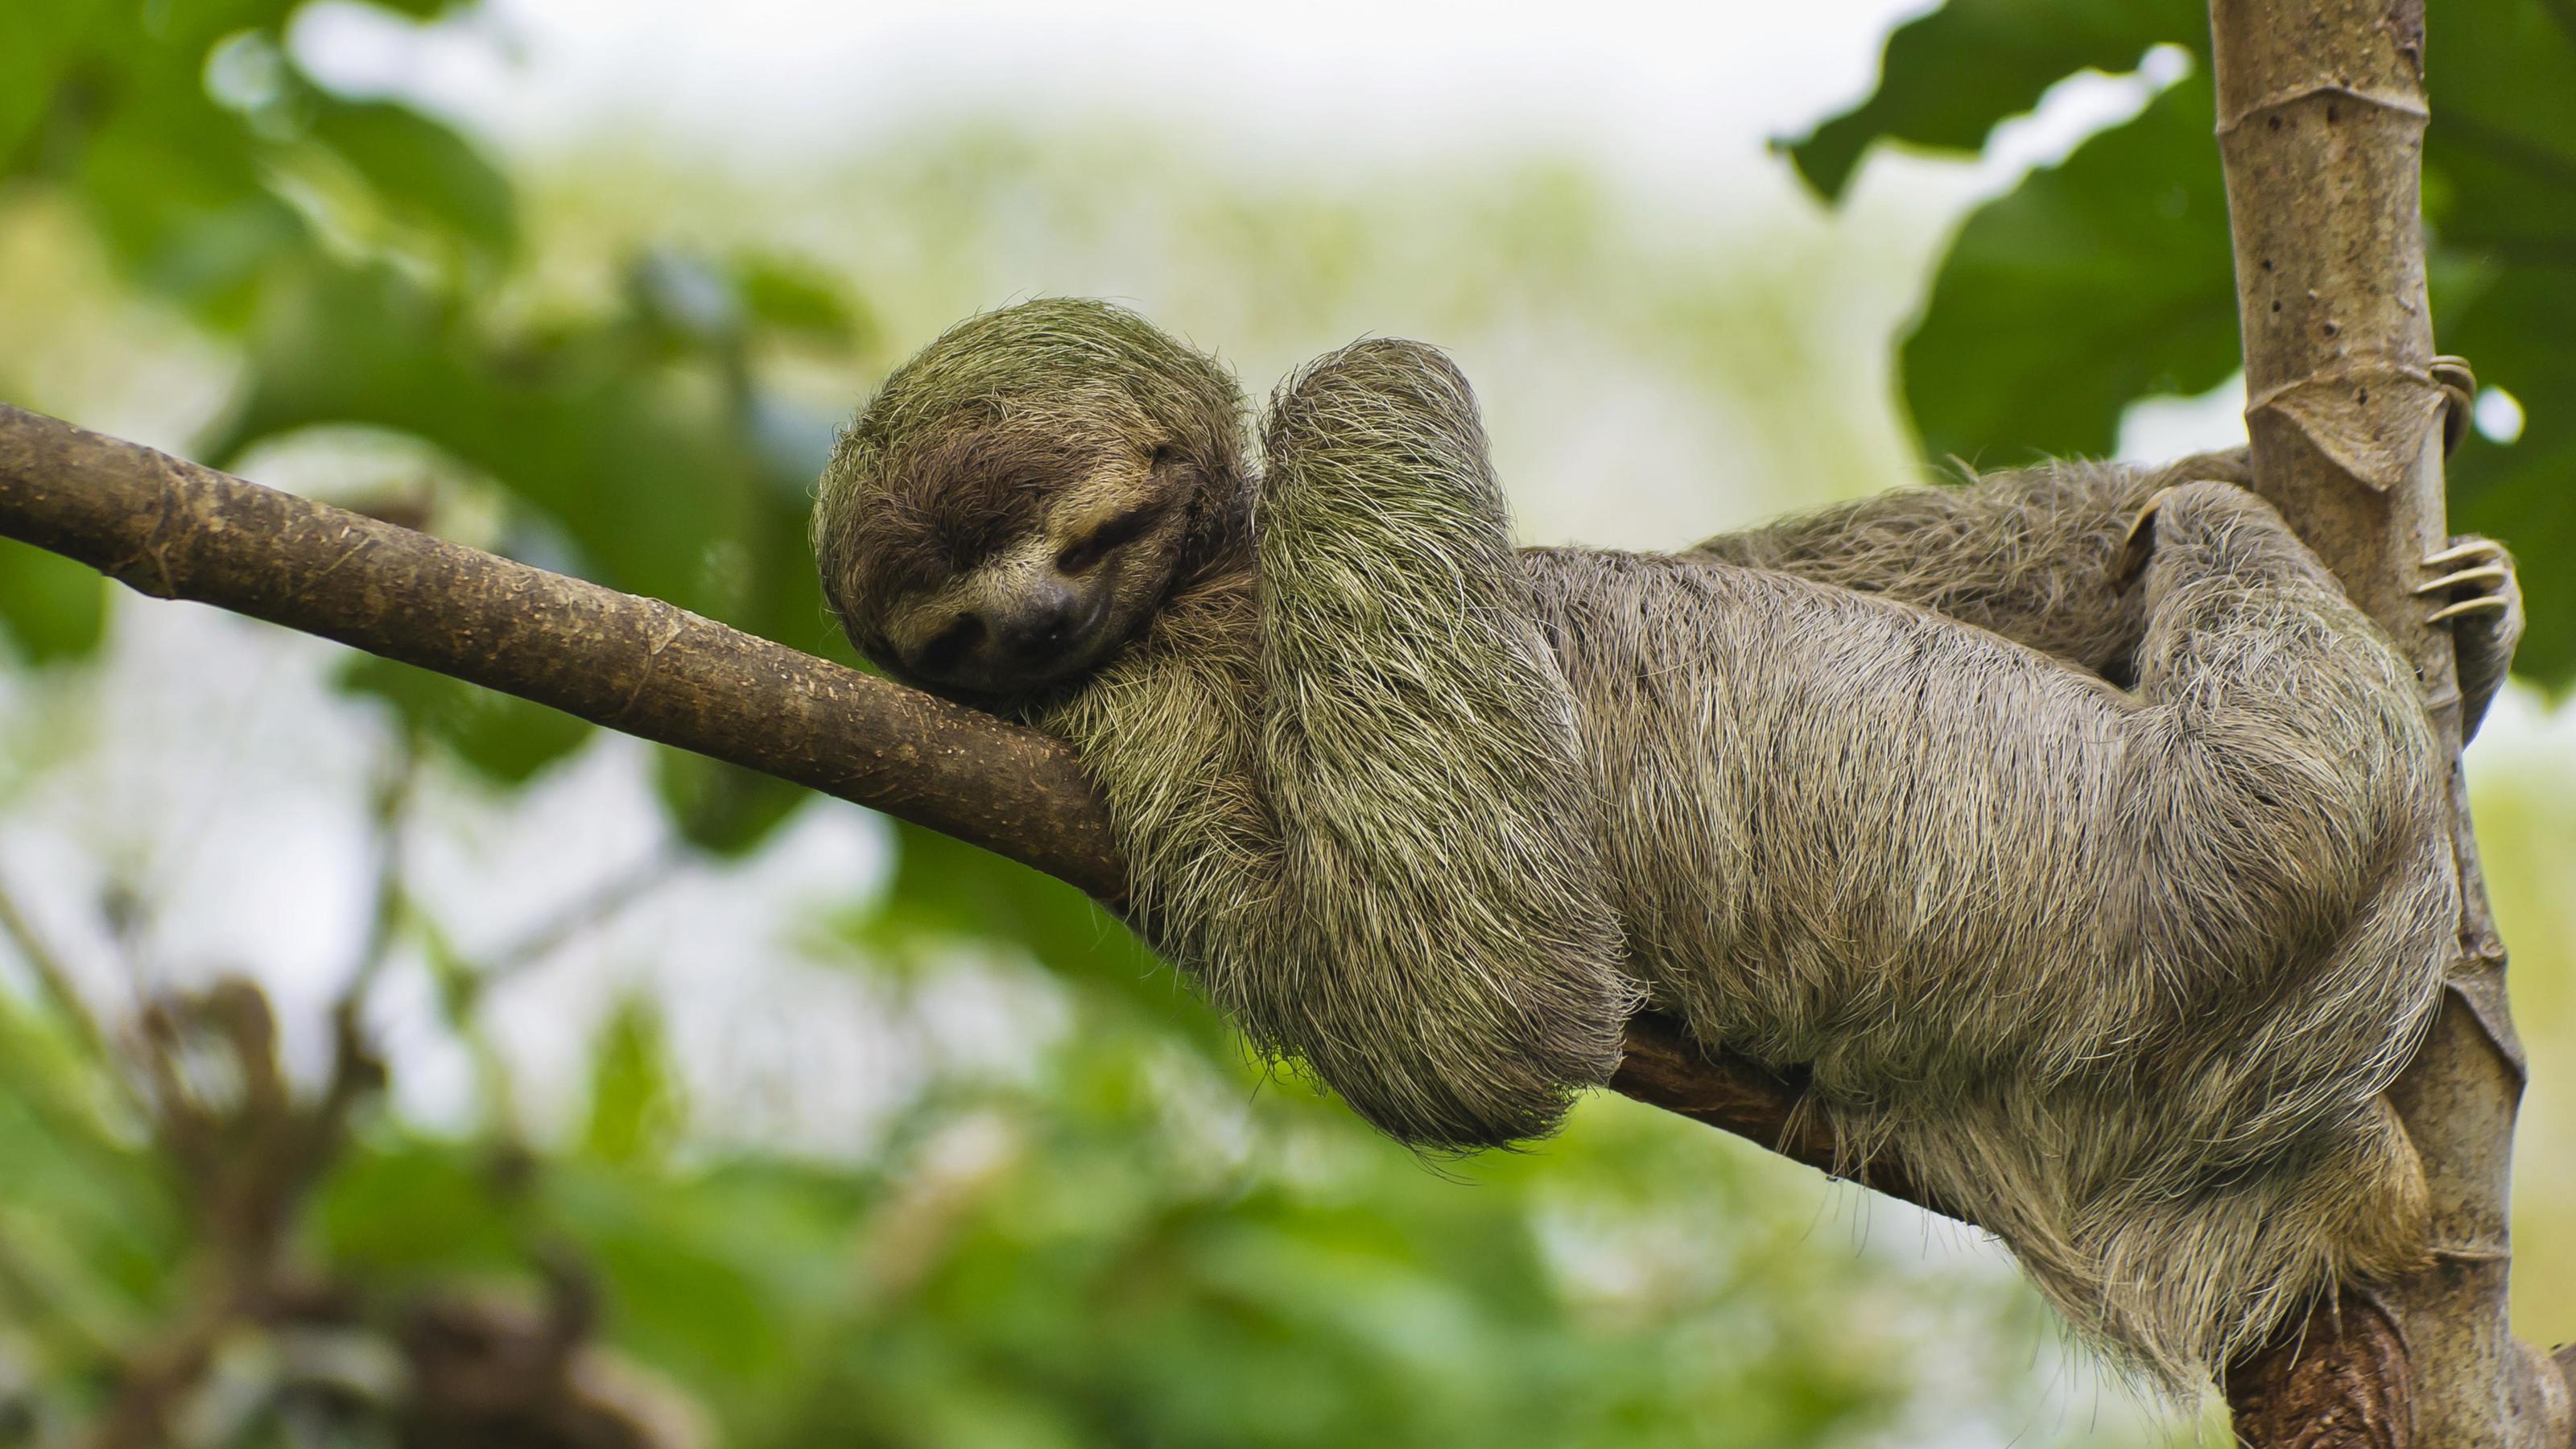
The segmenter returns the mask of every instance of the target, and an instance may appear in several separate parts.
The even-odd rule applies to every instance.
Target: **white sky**
[[[1320,0],[1293,7],[1155,0],[1070,4],[1031,0],[843,4],[827,0],[496,0],[483,13],[445,26],[433,45],[388,43],[397,24],[357,5],[316,7],[298,29],[298,52],[336,81],[365,89],[398,89],[436,99],[514,140],[632,124],[746,157],[837,147],[873,129],[948,112],[1045,114],[1104,109],[1157,118],[1291,154],[1380,156],[1449,147],[1575,149],[1669,179],[1751,160],[1769,135],[1798,130],[1867,91],[1884,31],[1923,0],[1815,0],[1799,5],[1598,0],[1591,5]]]

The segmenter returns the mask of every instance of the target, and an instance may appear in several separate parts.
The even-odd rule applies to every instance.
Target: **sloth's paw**
[[[2519,610],[2519,591],[2510,554],[2496,541],[2467,534],[2454,539],[2450,546],[2425,557],[2418,566],[2428,577],[2411,591],[2425,605],[2429,624],[2480,616],[2489,616],[2486,623]]]
[[[2427,577],[2412,590],[2430,624],[2446,624],[2453,630],[2458,680],[2463,703],[2463,736],[2473,735],[2488,703],[2506,676],[2525,618],[2512,556],[2499,542],[2470,534],[2453,539],[2451,545],[2425,557],[2418,566]]]

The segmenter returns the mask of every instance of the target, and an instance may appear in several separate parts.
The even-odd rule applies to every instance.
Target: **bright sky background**
[[[1919,0],[1816,0],[1792,6],[1605,0],[1590,5],[1319,0],[1293,7],[1160,0],[837,3],[832,0],[495,0],[485,12],[442,28],[445,39],[427,48],[384,43],[394,23],[358,6],[319,6],[300,27],[298,50],[340,82],[436,97],[516,141],[607,125],[638,125],[747,158],[840,146],[871,130],[949,112],[1048,114],[1106,109],[1163,119],[1304,159],[1387,156],[1443,148],[1574,148],[1666,181],[1742,168],[1771,134],[1796,130],[1864,93],[1873,80],[1880,37],[1893,21],[1928,7]]]
[[[894,0],[890,3],[790,0],[495,0],[425,32],[370,6],[325,1],[304,11],[292,41],[305,64],[346,92],[402,94],[453,116],[521,155],[555,154],[605,137],[662,148],[678,162],[795,174],[832,155],[955,117],[1007,118],[1041,133],[1061,118],[1111,116],[1165,126],[1227,160],[1274,171],[1374,169],[1451,156],[1537,153],[1578,159],[1623,182],[1659,217],[1721,224],[1814,205],[1771,149],[1868,93],[1887,29],[1932,7],[1931,0],[1815,0],[1787,7],[1740,0],[1601,0],[1589,5],[1433,0],[1313,0],[1282,20],[1278,8],[1197,0]],[[2105,126],[2128,118],[2187,62],[2178,51],[2150,57],[2143,76],[2078,76],[2052,90],[2036,113],[2004,125],[1979,164],[1879,157],[1867,179],[1900,188],[1918,225],[1934,228]],[[2141,409],[2123,453],[2164,457],[2241,439],[2240,398],[2222,395]]]

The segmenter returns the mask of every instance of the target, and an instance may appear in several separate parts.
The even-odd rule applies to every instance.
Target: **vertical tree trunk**
[[[2404,1282],[2349,1290],[2296,1337],[2230,1368],[2226,1393],[2247,1444],[2313,1446],[2563,1446],[2569,1444],[2567,1393],[2557,1368],[2512,1338],[2507,1320],[2509,1160],[2525,1066],[2503,993],[2505,954],[2489,913],[2457,753],[2461,725],[2449,636],[2410,597],[2420,559],[2444,544],[2442,390],[2435,378],[2419,207],[2420,154],[2426,121],[2422,0],[2212,0],[2219,135],[2230,205],[2256,483],[2416,663],[2454,762],[2451,781],[2464,908],[2449,994],[2431,1038],[2392,1093],[2429,1177],[2434,1207],[2433,1266]]]

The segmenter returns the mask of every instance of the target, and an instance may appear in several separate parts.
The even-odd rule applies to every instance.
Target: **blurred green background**
[[[2002,1256],[1961,1230],[1615,1097],[1533,1152],[1426,1165],[1242,1051],[1178,981],[1064,887],[870,813],[213,611],[116,595],[85,570],[0,542],[0,1445],[1930,1445],[2220,1442],[2207,1411],[2140,1403],[2069,1350]],[[0,18],[0,397],[846,658],[813,586],[803,518],[830,431],[886,367],[963,313],[1038,292],[1115,295],[1224,354],[1253,387],[1362,332],[1436,340],[1476,379],[1527,539],[1653,547],[1932,474],[1923,457],[2181,451],[2239,435],[2226,245],[2194,5],[1961,0],[1896,30],[1875,92],[1866,72],[1899,5],[1841,4],[1734,39],[1662,36],[1682,7],[1617,7],[1563,54],[1504,6],[1483,49],[1422,22],[1467,89],[1516,35],[1572,95],[1586,54],[1690,92],[1693,44],[1719,87],[1780,70],[1770,107],[1644,119],[1600,148],[1467,118],[1472,144],[1398,145],[1437,105],[1316,124],[1183,125],[1135,100],[1153,70],[1033,104],[889,93],[868,123],[728,142],[657,81],[571,125],[525,120],[581,44],[675,32],[594,6],[31,0]],[[2455,474],[2459,517],[2517,546],[2535,610],[2530,666],[2471,755],[2485,855],[2535,1069],[2516,1182],[2521,1330],[2543,1344],[2575,1336],[2576,714],[2548,703],[2576,660],[2576,428],[2563,404],[2576,377],[2576,39],[2541,3],[2509,0],[2476,35],[2434,5],[2436,314],[2491,387]],[[656,76],[777,63],[842,8],[753,6],[704,53],[669,37]],[[1362,62],[1253,34],[1288,82]],[[963,54],[1037,23],[1026,11],[947,21]],[[1761,152],[1867,94],[1784,158]]]

